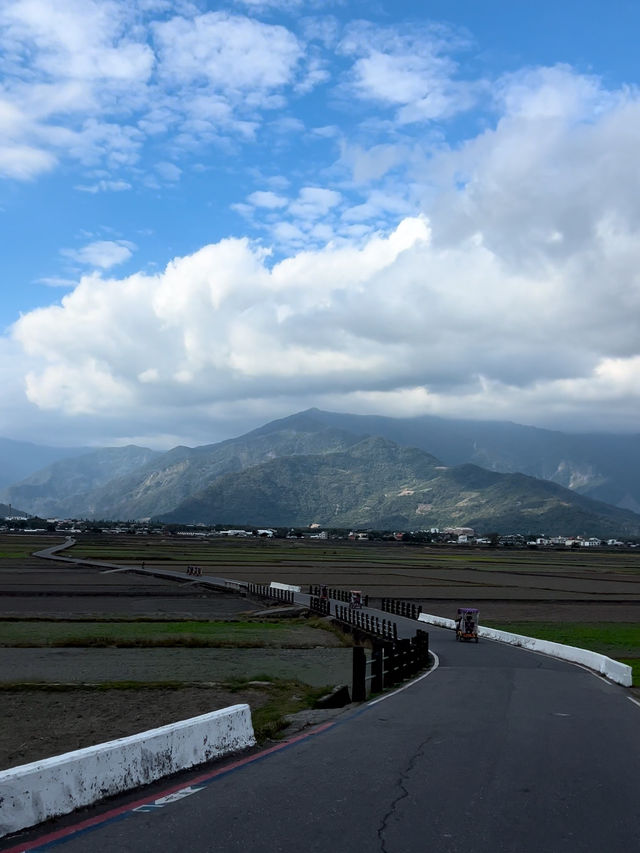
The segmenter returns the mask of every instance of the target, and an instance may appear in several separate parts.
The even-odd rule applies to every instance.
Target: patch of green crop
[[[0,559],[25,559],[31,556],[33,548],[29,547],[23,548],[13,548],[0,550]]]
[[[113,647],[124,648],[157,647],[260,648],[266,647],[297,648],[327,644],[327,637],[323,630],[327,625],[320,620],[278,621],[181,621],[171,622],[137,621],[125,622],[103,621],[30,621],[0,621],[0,647],[89,647],[96,648]],[[317,637],[309,640],[309,628],[317,630]]]

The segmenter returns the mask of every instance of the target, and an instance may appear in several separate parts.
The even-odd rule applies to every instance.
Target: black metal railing
[[[388,641],[375,638],[372,643],[371,659],[367,659],[365,647],[357,646],[353,648],[352,686],[352,701],[365,701],[369,693],[379,693],[412,677],[429,666],[429,637],[428,632],[418,629],[414,638]]]
[[[309,607],[312,611],[321,615],[330,615],[330,600],[327,598],[318,597],[314,595],[310,596]]]
[[[383,619],[357,608],[353,608],[348,606],[337,604],[335,608],[335,617],[339,620],[357,628],[365,632],[384,639],[397,640],[398,636],[397,628],[397,624],[389,620]]]
[[[390,598],[382,598],[380,608],[382,610],[400,616],[417,620],[422,612],[422,607],[413,603],[398,599]]]
[[[274,599],[288,603],[294,603],[294,592],[291,590],[287,590],[262,584],[249,583],[247,589],[250,594]]]
[[[319,585],[309,585],[309,596],[322,597],[347,603],[351,600],[351,593],[350,591]],[[368,606],[369,596],[365,594],[362,598],[362,606]]]

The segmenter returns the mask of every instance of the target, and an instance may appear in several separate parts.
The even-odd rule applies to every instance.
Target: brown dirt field
[[[136,733],[233,705],[247,702],[253,709],[266,703],[266,694],[258,690],[248,690],[236,693],[220,688],[208,687],[192,687],[175,690],[159,689],[117,689],[102,691],[77,689],[60,691],[42,690],[0,691],[3,713],[3,725],[0,729],[0,768],[5,769]]]

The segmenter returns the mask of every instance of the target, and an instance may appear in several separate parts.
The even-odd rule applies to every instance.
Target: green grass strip
[[[633,686],[640,686],[640,623],[614,623],[610,622],[582,623],[516,622],[499,622],[494,620],[482,624],[501,630],[581,648],[600,653],[631,665],[633,669]]]
[[[175,622],[126,622],[94,621],[81,622],[41,621],[24,621],[0,622],[0,647],[173,647],[178,646],[224,648],[260,648],[264,647],[295,648],[329,645],[323,622],[306,619],[304,623],[295,621],[229,622],[179,621]],[[316,629],[310,639],[309,629]]]

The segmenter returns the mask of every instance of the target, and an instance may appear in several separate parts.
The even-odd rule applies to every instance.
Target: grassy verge
[[[581,648],[600,653],[633,667],[633,686],[640,686],[640,623],[570,623],[522,622],[493,622],[485,623],[489,627]]]
[[[304,648],[336,644],[334,637],[338,636],[327,623],[317,619],[278,621],[138,621],[108,621],[94,620],[65,622],[59,621],[8,620],[0,622],[0,646],[17,648],[34,647],[132,648],[159,647],[240,648]]]
[[[273,679],[268,676],[257,676],[250,680],[230,682],[226,686],[234,692],[241,693],[252,686],[250,682],[270,682],[261,686],[266,693],[267,699],[266,703],[252,709],[252,719],[255,735],[258,743],[270,738],[275,738],[287,725],[285,716],[304,710],[313,708],[317,700],[331,690],[330,686],[315,688],[298,681]]]

